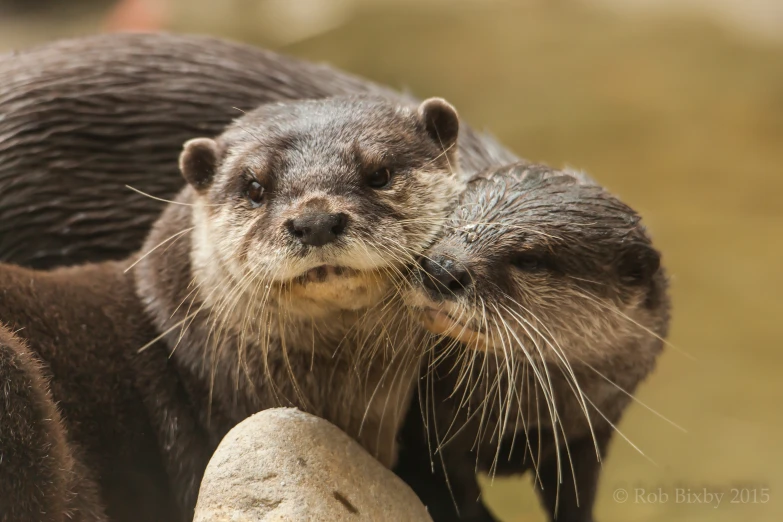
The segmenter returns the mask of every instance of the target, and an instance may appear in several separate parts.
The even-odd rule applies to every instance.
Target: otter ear
[[[418,111],[419,116],[423,123],[430,137],[438,144],[447,150],[455,145],[458,137],[459,129],[459,118],[456,109],[450,104],[442,98],[429,98],[420,104]]]
[[[185,180],[199,192],[206,190],[211,184],[217,168],[219,159],[219,148],[215,140],[207,138],[196,138],[188,141],[183,145],[183,149],[179,158],[179,168]]]
[[[628,284],[637,285],[647,285],[653,277],[658,271],[660,267],[660,253],[648,244],[641,244],[637,243],[628,246],[621,255],[618,266],[619,274],[622,280]]]

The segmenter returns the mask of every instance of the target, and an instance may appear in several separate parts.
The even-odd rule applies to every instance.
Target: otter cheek
[[[435,334],[445,336],[454,339],[466,345],[469,349],[484,352],[488,351],[489,347],[485,336],[466,327],[454,321],[446,314],[440,311],[430,309],[422,312],[420,316],[420,322],[427,330]]]

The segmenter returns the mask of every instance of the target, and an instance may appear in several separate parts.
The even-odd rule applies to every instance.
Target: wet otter
[[[200,138],[186,142],[179,163],[188,184],[157,221],[142,252],[129,260],[39,272],[10,265],[0,265],[0,317],[17,335],[4,333],[0,371],[5,400],[15,406],[0,416],[24,412],[24,418],[0,419],[4,474],[3,489],[10,489],[0,513],[18,520],[59,519],[67,513],[88,520],[122,520],[188,520],[192,515],[199,482],[208,458],[228,429],[254,412],[271,406],[293,405],[326,418],[356,438],[388,467],[394,463],[396,434],[412,396],[423,331],[411,323],[396,294],[407,265],[433,240],[463,185],[454,170],[459,122],[453,107],[436,98],[412,108],[377,97],[353,96],[267,105],[247,114],[216,139]],[[71,478],[100,492],[100,504],[87,505]],[[33,477],[52,477],[45,492]],[[42,445],[58,448],[40,459]],[[50,378],[51,397],[43,384]],[[59,409],[62,423],[51,416]]]
[[[539,165],[521,163],[482,173],[469,186],[438,241],[422,255],[418,276],[404,297],[407,305],[419,311],[425,326],[450,340],[431,360],[432,373],[418,399],[425,403],[426,426],[422,426],[421,414],[411,408],[399,469],[439,520],[457,516],[436,456],[435,467],[442,481],[423,480],[430,467],[424,456],[439,445],[462,517],[467,520],[492,520],[485,508],[474,502],[480,492],[473,478],[475,467],[494,474],[534,471],[543,503],[553,520],[590,522],[602,456],[633,391],[653,368],[667,332],[669,315],[666,278],[659,257],[636,213],[582,174],[562,172]]]
[[[249,46],[206,37],[159,34],[113,34],[63,41],[0,56],[0,129],[0,260],[37,268],[123,258],[139,248],[162,208],[159,202],[129,190],[127,186],[170,200],[184,185],[175,165],[182,143],[193,137],[218,135],[234,118],[264,103],[352,94],[379,94],[401,103],[415,102],[397,92],[324,65],[313,64]],[[513,161],[517,158],[488,137],[463,126],[460,133],[461,166],[466,173]]]

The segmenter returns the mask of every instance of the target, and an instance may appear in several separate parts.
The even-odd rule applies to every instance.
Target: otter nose
[[[344,233],[347,224],[348,218],[346,214],[340,213],[309,212],[286,222],[289,232],[303,244],[317,247],[325,245],[334,241]]]
[[[470,273],[464,265],[444,257],[432,257],[430,258],[424,258],[419,262],[423,272],[421,279],[423,285],[427,288],[442,296],[457,296],[464,293],[471,285],[472,279]]]

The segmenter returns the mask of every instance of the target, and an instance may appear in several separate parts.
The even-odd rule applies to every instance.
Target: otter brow
[[[387,148],[374,145],[363,144],[358,140],[354,140],[350,146],[350,150],[356,163],[359,165],[362,172],[367,172],[382,168],[394,168],[394,156],[390,155]]]

